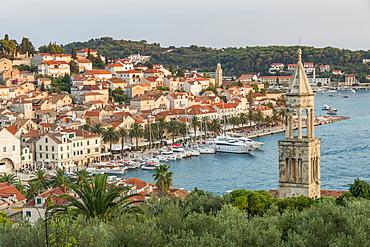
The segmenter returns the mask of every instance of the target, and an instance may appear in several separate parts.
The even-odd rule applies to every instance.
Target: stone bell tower
[[[215,76],[215,85],[217,86],[221,86],[222,84],[223,77],[222,72],[221,64],[219,62],[217,65]]]
[[[320,139],[314,137],[314,94],[310,85],[301,60],[301,48],[298,51],[298,62],[286,95],[286,103],[287,107],[286,116],[286,134],[285,139],[279,140],[278,144],[279,160],[279,194],[280,198],[295,197],[302,195],[313,198],[320,198]],[[307,126],[303,134],[304,119]]]

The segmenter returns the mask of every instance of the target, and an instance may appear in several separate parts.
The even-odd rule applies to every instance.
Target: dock
[[[274,127],[270,127],[259,130],[254,131],[250,134],[246,135],[249,137],[247,138],[253,138],[260,137],[268,135],[276,134],[280,133],[285,132],[285,126],[276,126]],[[318,126],[320,125],[332,123],[348,119],[350,119],[350,117],[346,116],[331,116],[329,117],[318,117],[314,124],[314,126]],[[303,125],[303,128],[306,128],[306,125]],[[296,129],[298,128],[297,126],[292,129]]]

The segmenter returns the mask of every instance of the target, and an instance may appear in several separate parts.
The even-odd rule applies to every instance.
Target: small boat
[[[341,97],[345,98],[349,98],[349,96],[348,95],[344,95]]]
[[[330,106],[329,111],[336,112],[337,112],[337,109],[332,107],[331,108]]]
[[[186,150],[184,148],[180,147],[173,147],[170,149],[174,152],[183,152]]]
[[[357,92],[353,89],[352,88],[351,93],[355,94]]]
[[[329,115],[337,115],[337,111],[335,110],[336,111],[332,110],[330,110],[326,113]]]
[[[332,94],[327,95],[330,97],[334,97],[334,95]]]
[[[195,150],[191,150],[190,152],[192,156],[200,156],[200,152],[198,150],[194,149]]]
[[[324,105],[322,108],[322,110],[329,110],[330,108],[330,106],[325,104]]]
[[[146,170],[154,170],[155,168],[161,166],[158,164],[151,163],[153,164],[146,163],[148,164],[143,165],[141,168],[141,169]]]
[[[203,147],[199,148],[200,155],[201,154],[213,154],[217,151],[213,148],[209,147]]]
[[[329,90],[330,93],[336,93],[338,91],[334,90]]]

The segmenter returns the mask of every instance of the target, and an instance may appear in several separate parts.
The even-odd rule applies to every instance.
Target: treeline
[[[14,39],[10,39],[9,35],[5,34],[4,38],[0,40],[0,58],[5,57],[9,59],[12,59],[15,55],[16,53],[25,54],[29,54],[27,55],[32,56],[36,53],[35,48],[32,43],[28,38],[23,37],[22,41],[19,43]]]
[[[280,62],[285,64],[296,63],[298,46],[293,46],[241,47],[240,48],[232,47],[217,49],[192,45],[189,47],[177,47],[171,46],[166,48],[162,47],[158,43],[148,44],[146,40],[138,41],[118,40],[108,37],[104,37],[82,42],[75,42],[67,44],[63,46],[67,53],[71,52],[73,47],[80,49],[88,47],[92,49],[100,51],[101,54],[110,58],[123,58],[135,53],[139,53],[143,55],[151,56],[151,62],[154,64],[158,63],[170,68],[170,64],[175,67],[189,70],[210,71],[215,71],[216,64],[221,62],[225,75],[236,76],[247,73],[258,73],[267,74],[270,64],[276,62]],[[370,51],[358,50],[360,51],[353,51],[346,49],[341,49],[330,47],[322,48],[318,48],[303,46],[301,48],[303,52],[302,58],[304,62],[313,62],[317,65],[324,64],[332,65],[333,69],[343,70],[347,73],[366,74],[368,71],[368,66],[362,63],[362,58],[370,58]]]
[[[242,246],[368,246],[370,238],[370,219],[369,183],[356,179],[354,184],[350,185],[350,191],[339,199],[329,198],[311,199],[303,196],[295,198],[281,199],[274,199],[266,191],[255,191],[237,190],[223,196],[195,189],[183,200],[178,198],[162,197],[159,201],[156,197],[141,203],[142,210],[117,214],[109,218],[87,217],[64,214],[50,216],[45,220],[40,220],[32,227],[22,221],[12,225],[8,223],[0,224],[0,246],[148,246]]]

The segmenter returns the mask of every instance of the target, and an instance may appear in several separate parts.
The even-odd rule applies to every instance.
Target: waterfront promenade
[[[256,138],[285,132],[285,125],[276,125],[278,126],[266,127],[249,131],[243,131],[235,132],[236,134],[246,136],[250,138]],[[151,149],[147,149],[144,151],[133,151],[129,152],[129,155],[124,159],[131,159],[131,160],[139,158],[150,157],[153,151],[158,150],[158,148]],[[317,117],[315,122],[315,126],[320,125],[326,124],[343,120],[349,117],[333,116],[328,117]],[[31,173],[22,173],[18,172],[17,175],[19,179],[24,180],[28,180],[32,176]],[[83,166],[76,166],[72,171],[80,170],[87,168]],[[116,160],[120,154],[112,155],[113,159],[111,160]],[[54,169],[46,171],[51,175],[55,173]],[[159,148],[164,148],[167,146],[163,146]]]

